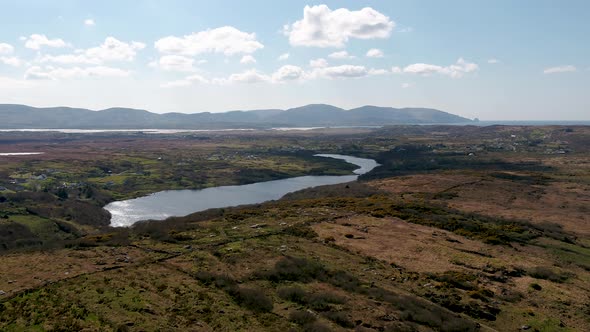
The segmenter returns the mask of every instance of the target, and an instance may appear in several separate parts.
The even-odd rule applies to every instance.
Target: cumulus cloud
[[[497,64],[501,62],[499,60],[495,58],[490,58],[492,59],[488,59],[487,63],[492,64]]]
[[[317,58],[319,59],[310,60],[309,65],[314,68],[319,68],[326,67],[328,66],[328,62],[323,58]]]
[[[169,71],[188,72],[195,71],[195,68],[193,67],[194,59],[188,57],[177,55],[167,55],[162,57],[157,61],[151,62],[150,66],[158,68]]]
[[[85,20],[84,21],[84,25],[89,26],[95,26],[95,21],[92,19],[87,19]]]
[[[438,74],[445,75],[449,76],[453,78],[461,78],[464,74],[473,72],[478,70],[479,66],[474,63],[470,63],[464,60],[463,58],[459,58],[456,63],[448,66],[443,66],[421,63],[412,64],[405,67],[403,70],[404,73],[416,74],[424,76],[429,76],[433,74]]]
[[[368,74],[373,76],[380,75],[385,75],[390,74],[390,71],[385,69],[375,69],[373,68],[369,70]]]
[[[281,54],[278,58],[279,61],[284,61],[288,59],[290,55],[289,53],[283,53],[285,54]]]
[[[300,67],[292,65],[285,65],[278,69],[272,76],[272,80],[275,82],[282,82],[289,81],[298,80],[302,78],[304,74],[304,70]]]
[[[278,84],[296,81],[300,82],[318,79],[337,79],[358,78],[376,75],[383,75],[390,74],[390,71],[386,69],[368,69],[363,66],[348,65],[334,66],[328,66],[324,59],[311,60],[313,65],[307,70],[295,65],[283,65],[271,74],[266,74],[255,69],[250,69],[239,73],[235,73],[223,78],[217,78],[209,79],[199,75],[192,75],[180,80],[166,82],[160,85],[163,88],[167,88],[184,87],[192,85],[196,82],[204,84],[227,85],[234,84],[248,84],[261,83]]]
[[[265,74],[261,73],[255,69],[251,69],[240,73],[231,74],[228,78],[216,78],[210,81],[211,83],[221,85],[226,85],[235,83],[239,83],[250,84],[264,82],[271,82],[271,77]]]
[[[133,61],[138,50],[144,49],[146,45],[144,43],[133,41],[129,43],[123,42],[113,37],[107,37],[104,42],[100,46],[88,49],[83,53],[90,58],[98,59],[102,62],[113,61]]]
[[[402,68],[399,67],[399,66],[395,66],[391,68],[391,72],[395,74],[403,73],[402,72]]]
[[[14,48],[12,45],[5,43],[0,43],[0,54],[12,54],[14,50]]]
[[[226,26],[218,28],[202,31],[183,36],[183,37],[170,36],[160,39],[155,42],[155,47],[160,53],[186,55],[192,56],[204,53],[221,53],[225,55],[246,54],[254,53],[257,49],[261,49],[265,46],[257,40],[255,33],[247,33],[230,26]]]
[[[18,58],[13,56],[9,57],[5,57],[4,56],[0,57],[0,63],[2,63],[6,65],[17,67],[21,65],[23,62]]]
[[[365,66],[345,65],[340,66],[336,66],[320,68],[316,68],[312,73],[312,77],[319,78],[337,79],[338,78],[357,78],[369,75],[369,71]]]
[[[128,43],[119,40],[109,35],[101,45],[84,50],[78,50],[73,54],[67,54],[54,56],[50,55],[43,56],[39,61],[43,63],[78,64],[101,64],[105,62],[120,61],[133,61],[138,51],[144,49],[146,45],[140,42],[132,41]]]
[[[328,57],[335,59],[351,59],[356,57],[351,55],[346,51],[337,51],[339,52],[335,52],[328,55]]]
[[[367,57],[376,58],[380,58],[384,57],[384,52],[379,49],[374,48],[369,50],[368,50],[366,54]]]
[[[317,6],[305,6],[303,13],[303,18],[290,25],[284,26],[284,32],[289,38],[290,44],[294,46],[329,47],[343,47],[350,38],[362,39],[388,38],[396,24],[390,18],[379,12],[369,7],[356,11],[352,11],[346,8],[342,8],[332,11],[327,5],[319,5]]]
[[[546,74],[565,73],[569,72],[573,72],[577,71],[577,68],[575,66],[571,65],[564,65],[562,66],[552,67],[544,69],[543,73]]]
[[[195,74],[187,77],[185,79],[167,82],[160,85],[160,87],[165,88],[185,87],[188,86],[192,85],[195,83],[202,83],[204,84],[209,83],[209,80],[200,75]]]
[[[61,48],[71,46],[63,40],[58,38],[54,39],[49,39],[46,35],[38,34],[31,34],[28,38],[24,38],[25,43],[25,47],[35,50],[39,50],[43,47],[57,48]]]
[[[50,80],[71,79],[95,77],[125,77],[130,75],[130,72],[122,69],[103,66],[98,66],[83,68],[78,67],[66,68],[54,67],[50,66],[43,68],[39,66],[32,66],[25,73],[25,79],[32,80]]]
[[[243,64],[252,64],[256,63],[256,59],[251,55],[245,55],[241,58],[240,63]]]

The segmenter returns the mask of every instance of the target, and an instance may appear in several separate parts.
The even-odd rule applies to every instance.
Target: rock
[[[192,247],[191,245],[185,245],[184,248],[185,249],[189,250],[193,248]]]
[[[7,293],[2,290],[0,290],[0,296],[2,296],[6,294]]]
[[[520,329],[523,330],[527,330],[531,329],[531,326],[527,325],[522,325]]]

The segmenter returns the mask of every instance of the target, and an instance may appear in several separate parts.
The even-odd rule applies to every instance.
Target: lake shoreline
[[[379,165],[375,160],[335,154],[316,154],[315,157],[320,157],[340,159],[360,167],[350,175],[331,175],[311,176],[311,175],[239,185],[213,187],[197,190],[184,189],[180,190],[167,190],[132,199],[112,202],[102,207],[111,213],[110,226],[115,227],[128,227],[139,221],[150,220],[164,220],[170,217],[179,217],[213,208],[222,208],[261,203],[278,199],[288,193],[317,186],[343,183],[357,180],[358,176],[369,172]]]

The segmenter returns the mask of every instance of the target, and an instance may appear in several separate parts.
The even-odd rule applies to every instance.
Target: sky
[[[479,120],[590,120],[590,2],[585,0],[552,1],[538,0],[472,0],[302,1],[235,0],[99,1],[16,1],[0,0],[0,103],[25,104],[38,107],[67,106],[98,110],[113,107],[133,107],[159,113],[174,112],[186,113],[297,107],[313,103],[325,103],[348,109],[365,105],[396,107],[428,107]]]

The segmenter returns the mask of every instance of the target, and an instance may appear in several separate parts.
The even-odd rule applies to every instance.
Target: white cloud
[[[113,37],[107,37],[104,42],[104,43],[97,47],[88,49],[83,53],[89,58],[99,59],[101,62],[114,61],[133,61],[138,50],[144,49],[146,45],[144,43],[133,41],[129,43],[123,42]]]
[[[3,64],[12,66],[17,67],[21,65],[23,62],[18,58],[13,56],[11,57],[0,57],[0,63],[4,63]]]
[[[39,62],[44,63],[48,63],[71,64],[97,64],[101,62],[97,59],[93,59],[89,58],[83,54],[66,54],[62,55],[55,55],[57,56],[49,55],[45,55],[38,60]]]
[[[132,41],[129,43],[120,41],[114,37],[110,36],[99,46],[83,50],[76,50],[74,54],[67,54],[54,56],[50,55],[44,55],[38,62],[45,63],[76,64],[101,64],[105,62],[120,61],[133,61],[138,51],[144,49],[146,45],[140,42]]]
[[[25,47],[35,50],[40,50],[44,46],[54,48],[61,48],[71,46],[61,39],[57,38],[55,39],[51,39],[47,38],[47,36],[39,34],[31,34],[28,38],[24,38],[25,43]]]
[[[402,69],[398,66],[395,66],[391,68],[391,72],[395,74],[397,74],[402,73]]]
[[[326,67],[328,66],[328,62],[323,58],[317,58],[319,59],[311,60],[310,59],[309,65],[314,68],[319,68]]]
[[[192,82],[205,83],[209,83],[209,81],[207,79],[200,75],[196,74],[189,76],[186,79]]]
[[[366,76],[369,74],[369,70],[367,70],[364,66],[346,65],[342,65],[340,66],[334,66],[330,67],[318,68],[312,71],[311,76],[313,78],[327,78],[331,79],[344,78],[356,78]]]
[[[403,83],[402,82],[401,87],[405,89],[408,88],[412,87],[415,85],[412,83]]]
[[[456,63],[445,67],[436,65],[422,63],[418,63],[407,66],[403,69],[404,73],[416,74],[424,76],[429,76],[433,74],[438,74],[445,75],[449,76],[453,78],[461,78],[464,74],[476,71],[480,68],[477,64],[473,63],[466,62],[463,58],[459,58]]]
[[[441,66],[422,63],[417,63],[405,67],[403,70],[406,73],[418,74],[427,76],[435,73],[439,73],[444,69]]]
[[[328,55],[328,57],[335,59],[351,59],[356,57],[351,55],[346,51],[337,51],[339,52],[335,52]]]
[[[495,58],[490,58],[492,59],[488,59],[487,62],[487,63],[492,64],[496,64],[500,63],[500,60],[499,60]]]
[[[89,26],[95,26],[95,21],[92,19],[87,19],[85,20],[84,21],[84,25]]]
[[[403,33],[408,33],[413,32],[414,29],[411,27],[404,27],[400,29],[399,28],[398,32]]]
[[[212,83],[215,84],[224,85],[236,83],[245,83],[250,84],[264,82],[270,82],[272,77],[259,72],[255,69],[251,69],[240,73],[231,74],[228,78],[217,78],[212,80]]]
[[[157,61],[151,62],[150,66],[159,68],[165,70],[169,71],[188,72],[195,71],[195,68],[193,67],[194,59],[188,57],[176,55],[167,55],[162,57]]]
[[[279,61],[284,61],[288,59],[290,55],[289,53],[283,53],[285,54],[281,54],[278,58]]]
[[[564,73],[569,72],[573,72],[577,71],[577,68],[575,66],[571,65],[564,65],[562,66],[552,67],[544,69],[543,73],[545,74]]]
[[[265,46],[257,41],[255,33],[247,33],[230,26],[225,26],[219,28],[202,31],[181,37],[170,36],[160,39],[155,42],[155,48],[162,53],[188,55],[192,56],[204,53],[222,53],[225,55],[246,54],[250,54]]]
[[[204,59],[200,59],[202,60],[198,60],[197,63],[198,64],[206,64],[208,61]]]
[[[396,24],[383,14],[369,7],[356,11],[351,11],[345,8],[341,8],[333,11],[326,5],[312,6],[305,6],[303,13],[303,19],[284,27],[284,32],[289,38],[290,44],[294,46],[335,47],[343,47],[350,38],[364,39],[385,38],[389,37]]]
[[[384,52],[379,49],[374,48],[369,50],[368,50],[366,54],[367,57],[376,58],[380,58],[384,57]]]
[[[256,63],[256,59],[251,55],[245,55],[241,58],[240,63],[243,64],[252,64]]]
[[[390,71],[385,69],[374,69],[374,68],[369,70],[368,74],[373,76],[380,75],[385,75],[390,74]]]
[[[130,72],[122,69],[102,66],[89,67],[85,68],[76,67],[70,68],[58,68],[50,66],[43,68],[36,66],[32,66],[25,73],[25,79],[32,80],[42,80],[47,79],[51,80],[70,79],[96,77],[125,77],[130,75]]]
[[[195,75],[187,76],[185,79],[181,80],[172,81],[161,84],[160,87],[165,88],[185,87],[188,86],[192,85],[196,82],[197,83],[202,83],[204,84],[209,83],[209,80],[200,75]]]
[[[12,54],[14,50],[14,48],[12,45],[5,43],[0,43],[0,54]]]
[[[286,65],[279,68],[274,74],[273,72],[272,78],[273,82],[280,82],[298,80],[302,78],[304,74],[304,70],[300,67],[291,65]]]

